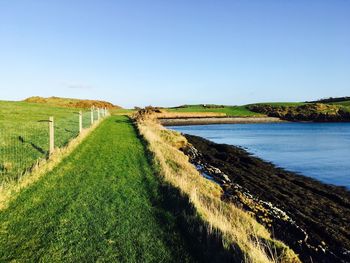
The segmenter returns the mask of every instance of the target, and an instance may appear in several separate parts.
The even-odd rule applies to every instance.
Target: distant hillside
[[[307,101],[307,103],[335,103],[342,104],[340,103],[344,102],[348,103],[350,101],[350,97],[348,96],[344,97],[340,97],[334,98],[332,97],[318,100],[314,101]]]
[[[76,99],[70,98],[50,97],[46,98],[37,96],[33,96],[28,98],[24,100],[25,102],[36,103],[47,104],[53,106],[57,106],[73,108],[89,108],[93,106],[103,108],[105,107],[109,109],[121,109],[121,107],[119,106],[113,105],[112,103],[104,101],[96,100],[90,100]]]
[[[164,109],[167,111],[181,113],[208,113],[225,114],[226,116],[233,117],[231,116],[240,117],[257,117],[261,116],[261,114],[254,112],[250,111],[246,106],[227,106],[223,105],[207,104],[200,104],[196,105],[185,105]]]
[[[277,117],[285,120],[292,121],[304,121],[327,122],[336,122],[343,121],[350,122],[350,107],[349,107],[335,103],[334,104],[318,103],[307,103],[300,105],[290,105],[280,103],[264,104],[252,104],[248,106],[248,109],[254,112],[262,113],[267,115],[271,117]]]

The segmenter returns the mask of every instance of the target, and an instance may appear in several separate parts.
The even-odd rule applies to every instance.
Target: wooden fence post
[[[49,155],[53,154],[54,150],[54,117],[51,116],[49,119]]]
[[[97,119],[100,120],[100,110],[101,109],[97,108]]]
[[[83,128],[82,125],[82,111],[79,111],[79,133],[81,133]]]
[[[94,121],[94,108],[92,105],[91,110],[91,125],[93,125]]]

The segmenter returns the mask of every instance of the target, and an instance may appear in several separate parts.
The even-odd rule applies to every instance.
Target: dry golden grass
[[[98,121],[88,129],[84,129],[79,136],[71,140],[67,146],[63,148],[56,148],[54,152],[48,160],[42,160],[38,161],[34,167],[31,172],[25,174],[18,179],[4,182],[0,186],[0,211],[6,208],[11,200],[17,197],[21,190],[23,190],[37,181],[48,172],[52,170],[66,157],[83,141],[85,137],[89,135],[99,124],[102,121]]]
[[[116,109],[120,109],[121,107],[112,104],[112,103],[104,101],[98,100],[76,99],[71,98],[51,97],[45,98],[37,96],[33,96],[35,97],[30,97],[24,100],[26,102],[34,103],[47,104],[53,106],[65,107],[74,108],[90,108],[93,106],[100,108]]]
[[[234,245],[244,252],[244,262],[300,262],[296,254],[281,242],[273,239],[268,231],[247,213],[231,204],[221,201],[222,190],[220,186],[202,177],[192,164],[189,163],[187,156],[178,149],[187,143],[186,139],[181,134],[166,129],[157,122],[153,114],[149,117],[137,118],[137,126],[141,135],[147,140],[150,151],[154,153],[154,160],[164,181],[179,189],[184,196],[187,196],[195,208],[199,216],[208,226],[212,231],[221,233],[223,244],[227,247]]]

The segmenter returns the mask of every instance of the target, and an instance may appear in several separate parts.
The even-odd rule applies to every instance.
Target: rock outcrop
[[[205,177],[218,183],[224,191],[223,200],[234,203],[249,212],[261,223],[271,230],[274,235],[292,248],[299,255],[303,262],[350,262],[350,231],[348,227],[350,223],[350,193],[344,188],[323,184],[310,178],[299,175],[286,171],[252,156],[243,149],[228,145],[216,144],[199,137],[186,135],[190,145],[183,149],[184,153],[188,156],[190,160]]]
[[[350,111],[347,107],[336,105],[331,105],[320,103],[311,103],[298,106],[284,106],[269,104],[254,104],[247,107],[252,111],[265,114],[271,117],[276,117],[280,118],[284,120],[293,121],[303,121],[326,122],[346,122],[350,121]]]

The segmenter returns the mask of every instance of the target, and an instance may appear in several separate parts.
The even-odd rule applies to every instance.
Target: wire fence
[[[97,109],[95,108],[88,111],[78,112],[68,117],[53,117],[54,122],[52,123],[54,133],[50,134],[50,125],[49,118],[46,120],[40,120],[19,125],[13,129],[0,128],[0,184],[9,180],[16,180],[24,174],[32,169],[35,164],[41,160],[49,158],[50,154],[50,142],[54,144],[52,149],[65,147],[71,140],[79,135],[82,129],[87,129],[94,123],[100,119],[108,115],[107,109]],[[50,141],[51,136],[53,136],[53,141]]]

